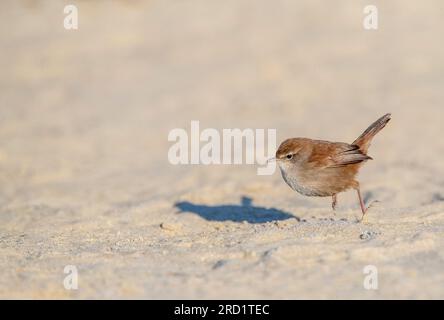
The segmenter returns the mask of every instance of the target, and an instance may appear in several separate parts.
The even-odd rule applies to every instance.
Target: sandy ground
[[[10,1],[0,3],[0,298],[270,298],[275,299],[326,298],[444,298],[444,141],[442,137],[444,86],[443,1],[373,1],[379,8],[379,31],[365,31],[362,26],[363,8],[368,1],[253,1],[69,1],[79,7],[79,31],[66,31],[63,27],[63,1]],[[294,193],[282,180],[278,171],[272,176],[256,176],[256,166],[172,166],[167,159],[169,131],[174,128],[189,128],[191,120],[200,120],[202,128],[277,128],[278,142],[288,137],[299,136],[351,142],[376,118],[389,111],[394,119],[375,139],[369,153],[374,159],[361,170],[360,181],[367,201],[378,199],[364,224],[355,222],[360,212],[353,191],[340,195],[338,211],[334,217],[328,198],[307,198]],[[78,290],[66,290],[63,285],[65,265],[75,265],[78,270]],[[379,290],[364,290],[364,266],[377,266]]]

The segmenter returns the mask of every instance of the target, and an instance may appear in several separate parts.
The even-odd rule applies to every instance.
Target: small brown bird
[[[334,211],[337,203],[337,194],[351,188],[357,191],[363,219],[367,209],[361,196],[359,182],[354,178],[363,163],[372,158],[367,155],[367,151],[374,136],[388,123],[392,115],[388,113],[373,123],[351,144],[338,142],[333,142],[303,138],[294,138],[288,139],[281,143],[276,153],[276,160],[279,166],[284,181],[293,189],[303,195],[324,197],[328,196],[332,196],[332,207]]]

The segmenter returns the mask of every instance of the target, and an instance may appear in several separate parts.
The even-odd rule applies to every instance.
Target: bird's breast
[[[316,189],[305,183],[304,184],[304,179],[300,174],[299,176],[297,170],[288,171],[280,167],[280,170],[283,178],[286,183],[294,190],[303,195],[308,196],[325,196],[323,193]]]

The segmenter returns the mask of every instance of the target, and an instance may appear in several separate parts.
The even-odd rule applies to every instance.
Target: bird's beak
[[[276,161],[276,158],[274,157],[270,158],[267,160],[267,163],[274,162]]]

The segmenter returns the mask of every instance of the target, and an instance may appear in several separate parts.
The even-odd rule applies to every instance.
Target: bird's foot
[[[366,215],[367,211],[375,205],[375,204],[381,202],[378,200],[373,200],[365,209],[362,215],[360,222],[363,222]]]

